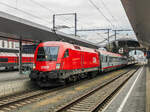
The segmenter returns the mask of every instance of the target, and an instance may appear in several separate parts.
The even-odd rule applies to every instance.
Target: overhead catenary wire
[[[32,2],[45,9],[45,10],[49,10],[54,13],[56,13],[51,9],[50,9],[38,2],[34,0],[29,0]],[[61,19],[63,19],[63,23],[65,21],[66,22],[70,24],[70,23],[72,23],[67,21],[71,18],[65,18],[67,17]],[[79,22],[78,19],[77,21]],[[72,26],[71,28],[73,28]]]
[[[99,35],[103,38],[106,38],[100,33],[96,33]]]
[[[18,0],[16,0],[16,8],[18,8]]]
[[[47,7],[43,5],[38,2],[37,2],[34,0],[29,0],[32,2],[36,4],[42,8],[52,12],[54,13],[54,11],[52,9],[48,8]]]
[[[44,19],[40,17],[32,14],[21,9],[17,8],[14,7],[5,3],[1,2],[0,3],[1,4],[8,7],[16,10],[30,16],[37,19],[41,19],[39,20]],[[47,20],[46,20],[45,21],[49,23],[51,22]]]
[[[112,27],[113,26],[115,28],[113,23],[112,22],[103,12],[92,0],[89,0],[91,4],[95,7],[106,20],[106,21],[110,23]],[[102,3],[111,17],[113,19],[116,21],[118,20],[113,16],[113,15],[109,9],[106,5],[103,0],[101,0]],[[120,27],[123,29],[123,27],[121,25]]]
[[[23,10],[18,8],[18,1],[16,0],[16,7],[14,7],[8,4],[1,2],[0,3],[1,4],[10,8],[14,9],[15,10],[23,13],[36,19],[40,19],[39,20],[43,19],[43,18],[32,14]],[[45,22],[50,24],[54,21],[53,20],[49,21],[49,19],[44,19],[44,21],[47,21]],[[66,21],[68,20],[63,20]],[[40,5],[40,4],[39,3],[39,5]],[[41,4],[41,6],[42,6],[42,5]]]
[[[34,0],[31,0],[29,1],[35,4],[48,11],[53,13],[54,15],[55,13],[56,12],[51,9],[40,3]],[[67,21],[71,18],[66,18],[68,19],[65,18],[61,18],[64,20],[58,20],[60,21],[67,22],[68,24],[72,23]],[[54,20],[51,20],[51,24],[53,21]]]
[[[41,4],[40,3],[33,0],[28,0],[31,2],[37,5],[46,10],[50,12],[54,12],[53,13],[55,12],[49,8],[48,8],[45,6]],[[50,23],[53,23],[53,20],[51,20]]]
[[[69,20],[73,18],[63,16],[63,19],[62,17],[63,20],[60,20],[69,24],[72,24],[72,22],[69,22],[71,21]],[[58,17],[59,17],[59,16],[58,15]]]
[[[104,18],[112,27],[114,27],[113,22],[112,24],[111,20],[108,19],[100,8],[91,0],[89,0],[89,1],[96,10],[97,8],[97,10]]]
[[[104,0],[100,0],[100,1],[103,5],[108,13],[114,21],[118,22],[119,18],[118,20],[112,13],[105,3]],[[119,26],[123,29],[123,28],[120,24]]]
[[[111,12],[103,0],[100,0],[101,2],[104,6],[107,11],[112,18],[113,19],[116,21],[116,19]]]

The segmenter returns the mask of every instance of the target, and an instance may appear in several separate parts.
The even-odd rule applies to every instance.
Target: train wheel
[[[36,82],[36,79],[30,78],[31,82]]]
[[[77,76],[73,75],[74,76],[70,76],[69,79],[70,82],[76,82],[77,80]]]
[[[75,74],[73,77],[73,82],[76,82],[77,80],[77,76]]]
[[[66,78],[65,80],[65,84],[66,84],[70,83],[69,78]]]
[[[81,74],[78,74],[77,76],[77,80],[81,80]]]
[[[8,67],[5,67],[6,72],[8,69]]]

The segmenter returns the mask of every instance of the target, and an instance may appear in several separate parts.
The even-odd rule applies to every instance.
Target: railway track
[[[80,111],[85,112],[95,112],[101,110],[107,102],[108,101],[112,98],[117,91],[124,85],[137,70],[136,68],[136,70],[132,70],[123,74],[119,75],[119,76],[112,79],[108,81],[103,84],[98,86],[94,89],[90,91],[89,92],[84,94],[85,95],[80,96],[72,101],[66,104],[59,107],[60,108],[55,109],[55,112],[82,112]]]
[[[44,98],[53,94],[54,94],[59,91],[62,92],[63,89],[66,88],[72,87],[72,86],[76,84],[75,82],[75,84],[71,84],[66,87],[65,86],[61,87],[59,87],[49,90],[38,90],[30,91],[25,93],[14,95],[9,96],[2,98],[0,98],[0,112],[7,112],[15,109],[18,108],[22,107],[27,104],[31,104],[31,103],[39,101],[40,99],[44,99]],[[65,109],[67,105],[65,105],[65,106],[58,109],[55,111],[63,111],[63,109]],[[127,71],[123,73],[116,77],[118,78],[125,74],[126,73],[130,72],[128,71]],[[109,81],[105,82],[104,84],[102,84],[100,88],[101,88],[107,84],[108,83],[110,83],[110,81]],[[111,83],[112,82],[117,78],[115,78],[111,80]],[[85,95],[81,96],[85,98],[87,96],[89,95],[87,95],[83,96]],[[97,91],[95,90],[93,90],[93,92],[94,94],[94,91]],[[88,93],[90,94],[93,94],[91,93],[90,93],[91,91]],[[99,88],[98,86],[97,89]],[[79,83],[78,81],[77,83]]]
[[[6,112],[17,108],[20,107],[24,106],[24,105],[32,103],[38,100],[40,100],[40,98],[44,97],[42,96],[46,97],[46,95],[49,95],[55,92],[56,91],[61,89],[65,87],[58,87],[60,88],[56,88],[49,90],[37,90],[29,91],[25,93],[23,93],[19,95],[20,94],[8,96],[3,98],[0,98],[0,112]]]
[[[19,93],[17,94],[4,97],[0,98],[0,112],[7,112],[17,108],[22,107],[27,104],[29,104],[37,101],[41,99],[50,95],[55,94],[56,91],[57,93],[60,89],[60,91],[66,88],[66,87],[67,86],[60,86],[62,87],[58,87],[48,90],[38,90],[38,89],[27,91],[23,93]],[[76,82],[76,83],[69,84],[67,87],[71,87],[72,86],[80,82]]]

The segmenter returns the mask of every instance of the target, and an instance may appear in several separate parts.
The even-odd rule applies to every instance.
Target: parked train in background
[[[109,52],[101,50],[88,48],[71,44],[65,42],[51,41],[49,42],[44,42],[39,44],[36,49],[34,57],[34,66],[32,71],[29,76],[32,81],[36,82],[39,86],[44,87],[52,86],[60,84],[64,84],[68,82],[73,82],[80,79],[87,77],[93,77],[99,73],[100,72],[110,71],[113,70],[124,67],[124,66],[128,65],[128,61],[127,57],[122,56],[122,55]]]
[[[6,48],[0,48],[0,70],[11,70],[18,69],[19,61],[19,51],[18,49]],[[22,69],[25,70],[29,69],[30,71],[33,67],[33,62],[34,56],[34,52],[37,46],[38,45],[23,45],[22,60]]]

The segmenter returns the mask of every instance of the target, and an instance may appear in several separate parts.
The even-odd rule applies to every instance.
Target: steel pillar
[[[19,44],[19,73],[22,74],[22,39],[20,37]]]
[[[109,43],[110,39],[109,41],[110,37],[110,29],[108,29],[108,48],[110,52],[110,41]]]
[[[74,26],[75,32],[74,30],[75,34],[73,35],[77,36],[77,13],[64,13],[62,14],[53,14],[53,30],[55,31],[57,29],[56,24],[56,19],[55,21],[56,17],[57,16],[61,16],[70,15],[74,15],[74,19],[75,23],[74,21]]]
[[[115,33],[115,43],[117,39],[117,31],[115,30],[114,29]]]
[[[77,13],[75,13],[75,36],[77,36]]]
[[[53,16],[53,29],[55,32],[55,13]]]

